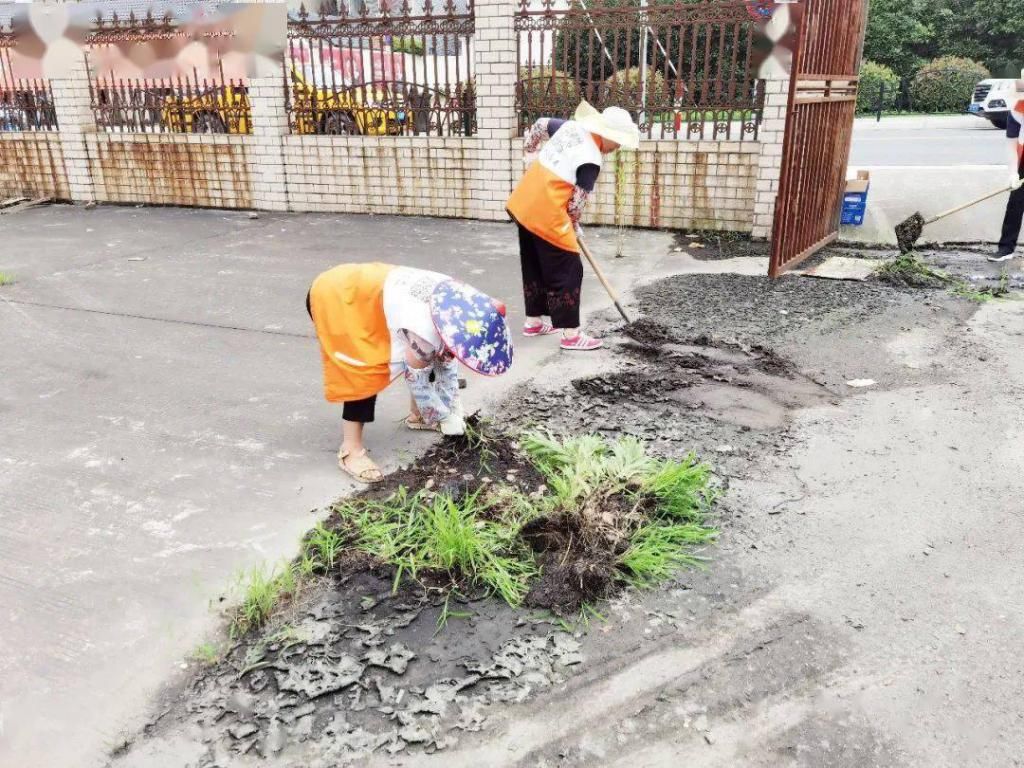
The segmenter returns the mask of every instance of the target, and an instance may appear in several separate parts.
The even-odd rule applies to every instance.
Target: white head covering
[[[638,128],[633,122],[628,112],[620,107],[612,106],[600,112],[584,100],[575,111],[574,120],[579,123],[590,132],[614,142],[624,149],[635,150],[639,148],[640,133]]]

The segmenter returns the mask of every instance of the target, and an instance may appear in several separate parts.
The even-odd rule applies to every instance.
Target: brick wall
[[[61,196],[77,201],[184,205],[277,210],[428,215],[504,220],[504,203],[523,170],[514,101],[517,59],[513,22],[518,0],[477,0],[473,51],[479,133],[470,138],[298,136],[289,134],[283,79],[279,77],[253,79],[249,85],[253,132],[251,136],[108,133],[98,130],[89,105],[89,80],[83,64],[65,79],[53,82],[54,101],[61,127],[59,147],[65,173]],[[609,160],[586,215],[586,223],[647,227],[719,229],[769,236],[779,178],[788,84],[780,81],[768,83],[765,117],[759,141],[643,141],[640,151]],[[37,152],[23,174],[39,180],[53,176],[54,164]],[[0,190],[15,183],[6,162],[0,168]],[[0,135],[0,149],[16,140]]]
[[[95,133],[87,136],[86,141],[94,199],[100,202],[233,208],[253,208],[253,189],[247,145],[252,141],[250,136],[171,134],[117,134]]]
[[[694,141],[642,141],[638,152],[617,154],[606,160],[596,188],[585,212],[584,223],[648,228],[703,229],[750,232],[753,224],[757,174],[762,147],[756,142]],[[522,141],[516,140],[514,147],[516,157],[522,157]]]
[[[71,198],[64,162],[61,140],[58,134],[43,132],[0,132],[0,199],[23,196],[31,198],[45,197],[66,200]]]
[[[481,140],[456,138],[288,136],[283,139],[289,204],[293,210],[312,211],[366,212],[471,218],[487,218],[487,212],[473,191],[474,179],[482,173],[489,157]]]

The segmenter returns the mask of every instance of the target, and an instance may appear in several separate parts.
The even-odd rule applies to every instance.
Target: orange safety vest
[[[383,303],[384,284],[393,266],[379,263],[341,265],[323,273],[314,280],[310,292],[310,308],[321,348],[325,399],[330,402],[345,402],[364,399],[383,391],[390,383],[391,336],[386,320]]]
[[[584,164],[602,165],[602,158],[598,139],[576,121],[565,122],[547,143],[536,160],[529,167],[510,197],[506,207],[510,215],[522,226],[533,234],[563,250],[577,253],[581,250],[567,210],[574,192],[577,170]]]

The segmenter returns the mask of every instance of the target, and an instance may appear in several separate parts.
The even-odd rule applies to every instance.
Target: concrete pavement
[[[222,595],[241,570],[294,555],[300,535],[315,523],[317,508],[353,488],[335,466],[341,414],[322,400],[318,353],[303,303],[310,280],[320,271],[341,261],[384,260],[448,272],[508,301],[513,328],[521,323],[516,239],[510,225],[408,218],[247,214],[173,209],[51,207],[0,218],[0,268],[18,281],[0,288],[0,620],[0,766],[98,766],[123,729],[137,727],[152,696],[204,637],[218,630]],[[397,385],[383,395],[377,423],[368,432],[370,449],[388,470],[426,448],[432,437],[400,428],[407,399]],[[605,259],[612,280],[622,288],[669,272],[669,235],[630,232],[623,260]],[[490,382],[469,377],[468,406],[487,404],[544,367],[555,340],[519,340],[514,374]],[[595,278],[588,276],[584,294],[588,311],[609,305]],[[589,233],[598,256],[615,253],[610,233]]]
[[[890,117],[877,124],[873,118],[859,118],[855,125],[849,172],[851,178],[860,170],[870,171],[872,181],[865,224],[860,227],[843,227],[842,239],[857,242],[895,244],[894,227],[910,215],[919,211],[927,218],[993,191],[1006,182],[1006,135],[981,119],[966,115],[951,117]],[[994,242],[998,239],[1007,197],[1002,195],[928,227],[921,242]]]

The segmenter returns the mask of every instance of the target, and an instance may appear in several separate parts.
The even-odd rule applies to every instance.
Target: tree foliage
[[[989,77],[990,73],[984,66],[968,59],[953,57],[941,57],[921,67],[913,79],[911,86],[912,103],[916,109],[927,112],[963,112],[970,102],[975,85],[980,81]]]
[[[864,58],[890,67],[902,78],[911,78],[925,62],[945,56],[954,56],[981,62],[996,75],[1016,76],[1024,63],[1024,0],[872,0]]]

